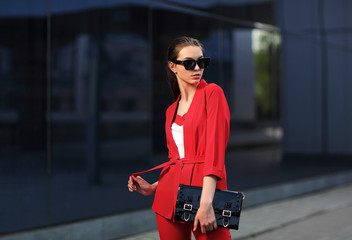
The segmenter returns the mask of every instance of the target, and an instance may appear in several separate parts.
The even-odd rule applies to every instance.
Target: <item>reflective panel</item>
[[[1,32],[0,39],[0,158],[0,200],[1,204],[0,217],[0,233],[3,233],[46,225],[48,221],[47,200],[48,191],[47,158],[47,144],[46,103],[47,99],[46,58],[46,17],[40,14],[41,6],[33,6],[32,12],[22,12],[20,7],[5,3],[0,3],[0,8],[13,13],[16,17],[7,15],[1,10],[0,23]],[[46,6],[46,1],[36,1],[42,6]],[[22,1],[22,4],[31,4],[32,1]]]
[[[279,89],[280,85],[279,78],[279,65],[280,47],[281,43],[278,34],[257,30],[253,30],[252,35],[255,72],[255,91],[257,111],[257,116],[258,120],[266,120],[279,121],[280,109],[279,103],[280,101]]]
[[[275,25],[277,24],[275,12],[275,6],[272,2],[264,0],[211,0],[199,1],[177,0],[165,0],[170,4],[169,8],[174,8],[183,9],[183,11],[188,11],[195,10],[194,13],[206,15],[208,14],[219,19],[226,19],[240,25],[249,27],[250,26],[254,26],[255,21],[256,22]]]
[[[151,153],[150,129],[151,119],[151,87],[148,33],[148,8],[141,6],[118,5],[94,10],[82,9],[76,12],[64,14],[56,14],[52,16],[52,43],[51,62],[52,94],[52,187],[50,192],[52,201],[51,214],[53,223],[98,216],[150,206],[152,198],[141,201],[142,195],[129,193],[126,187],[129,175],[135,170],[147,167]]]
[[[166,52],[168,44],[176,37],[186,35],[199,39],[203,43],[206,56],[211,58],[211,62],[204,75],[205,81],[216,83],[224,89],[232,114],[232,126],[242,122],[261,125],[261,121],[277,122],[277,106],[273,99],[276,93],[272,90],[274,74],[278,71],[276,63],[279,46],[274,40],[275,36],[265,31],[256,36],[253,32],[254,22],[261,18],[261,12],[256,12],[260,4],[240,4],[240,2],[211,0],[195,4],[189,1],[145,1],[141,0],[125,1],[112,0],[48,1],[39,0],[33,1],[16,1],[9,3],[0,3],[0,27],[2,31],[0,38],[0,195],[3,206],[0,216],[0,234],[5,233],[104,216],[150,207],[154,198],[127,191],[127,180],[131,173],[143,170],[168,160],[164,130],[165,110],[174,101],[166,76]],[[142,177],[152,183],[157,180],[160,170]],[[250,186],[256,187],[262,183],[257,181]],[[249,111],[238,111],[238,105]],[[262,46],[255,50],[254,44]],[[274,67],[267,70],[268,63]],[[280,161],[280,157],[275,157],[276,163]],[[270,18],[271,11],[265,17]]]

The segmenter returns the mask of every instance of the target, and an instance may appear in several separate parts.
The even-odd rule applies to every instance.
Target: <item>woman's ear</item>
[[[169,69],[173,72],[176,73],[176,64],[170,61],[169,60],[168,65]]]

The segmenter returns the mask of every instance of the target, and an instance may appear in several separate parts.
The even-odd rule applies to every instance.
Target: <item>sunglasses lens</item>
[[[207,68],[208,64],[209,66],[210,59],[208,58],[201,58],[203,59],[199,59],[198,62],[198,66],[202,69]]]
[[[199,67],[199,68],[204,69],[205,63],[204,64],[204,59],[199,59],[197,63]]]
[[[195,67],[195,62],[196,64],[195,60],[185,60],[184,62],[184,66],[186,70],[193,70]]]

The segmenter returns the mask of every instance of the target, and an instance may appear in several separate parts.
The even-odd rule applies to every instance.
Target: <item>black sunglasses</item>
[[[172,60],[173,63],[178,64],[182,64],[185,68],[187,70],[194,70],[196,65],[197,64],[201,70],[202,69],[207,68],[210,62],[210,58],[201,58],[197,60],[192,59],[188,59],[183,61],[176,60]]]

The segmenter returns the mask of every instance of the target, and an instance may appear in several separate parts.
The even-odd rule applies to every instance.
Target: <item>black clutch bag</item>
[[[244,194],[242,192],[238,192],[225,190],[220,190],[216,189],[213,201],[213,207],[217,224],[219,227],[223,227],[238,230],[239,226],[240,215],[242,207],[242,203],[244,198]],[[197,211],[199,208],[202,189],[201,187],[187,186],[183,185],[179,185],[178,193],[177,197],[175,215],[175,220],[179,221],[188,222],[194,222]]]

